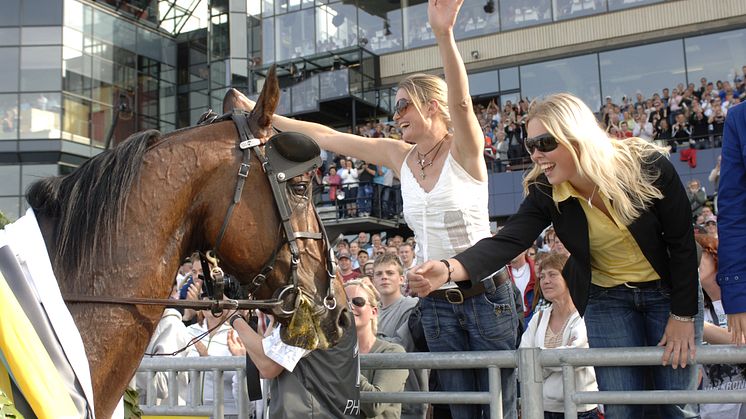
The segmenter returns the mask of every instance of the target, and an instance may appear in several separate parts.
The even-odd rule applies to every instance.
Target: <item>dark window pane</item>
[[[22,165],[21,190],[24,191],[34,182],[47,177],[53,176],[57,176],[59,172],[59,167],[55,164],[39,164],[35,165]]]
[[[19,54],[19,48],[0,48],[0,74],[2,75],[0,78],[0,91],[18,91]]]
[[[20,165],[0,165],[0,179],[3,179],[3,182],[0,182],[0,195],[20,195]]]
[[[502,30],[506,30],[535,25],[543,23],[552,21],[551,10],[551,6],[549,0],[499,0]]]
[[[726,80],[733,82],[735,74],[743,78],[742,66],[746,65],[746,30],[740,29],[738,30],[689,38],[685,38],[685,47],[688,79],[689,83],[694,83],[697,89],[700,85],[700,80],[703,76],[709,81]]]
[[[599,54],[601,73],[601,82],[603,95],[612,97],[614,103],[620,103],[622,96],[634,97],[638,91],[647,99],[655,92],[661,93],[661,89],[675,87],[679,83],[685,82],[685,71],[682,39],[665,42],[604,52]]]
[[[275,62],[274,18],[263,19],[262,32],[262,59],[255,63],[255,65],[259,66],[263,64],[269,64]]]
[[[500,90],[504,91],[518,89],[520,88],[518,67],[511,67],[513,68],[500,69],[499,72],[500,86]]]
[[[20,0],[2,0],[2,13],[0,13],[0,25],[5,26],[19,26],[20,8]]]
[[[61,25],[62,21],[62,10],[63,2],[58,0],[53,1],[45,0],[23,0],[21,24],[24,25]]]
[[[487,72],[469,74],[468,78],[470,95],[474,96],[479,95],[497,92],[499,90],[498,83],[498,76],[497,71],[489,71]]]
[[[62,47],[21,47],[21,91],[61,90],[62,68],[61,59],[62,51]]]
[[[553,93],[568,92],[580,98],[593,110],[600,108],[600,98],[598,74],[597,59],[595,54],[562,59],[522,66],[520,70],[520,75],[522,90],[522,96],[530,100]]]

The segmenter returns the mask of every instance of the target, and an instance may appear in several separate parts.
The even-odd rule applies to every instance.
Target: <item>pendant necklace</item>
[[[588,203],[591,209],[592,207],[593,209],[592,200],[595,195],[596,191],[598,187],[599,186],[595,185],[594,186],[592,193],[588,199],[587,200]]]
[[[425,169],[433,164],[434,160],[437,156],[442,145],[444,141],[447,137],[449,133],[447,132],[440,141],[424,154],[417,151],[417,163],[420,168],[420,176],[423,180],[426,178]],[[435,151],[435,152],[430,160],[427,159],[428,155],[429,155]]]

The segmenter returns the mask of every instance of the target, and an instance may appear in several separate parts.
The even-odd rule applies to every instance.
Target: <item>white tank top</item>
[[[425,192],[415,179],[405,160],[400,171],[404,218],[409,227],[414,231],[416,240],[416,253],[418,261],[435,260],[450,258],[471,246],[481,239],[490,236],[488,209],[488,183],[474,179],[449,153],[437,182],[429,193]]]

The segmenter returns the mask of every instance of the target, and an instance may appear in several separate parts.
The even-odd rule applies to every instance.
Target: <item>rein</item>
[[[336,266],[330,242],[317,210],[313,207],[315,216],[321,232],[294,231],[290,222],[292,211],[284,184],[291,179],[316,168],[320,165],[320,156],[304,162],[297,162],[286,159],[277,151],[271,148],[279,135],[303,135],[295,133],[275,134],[266,145],[252,135],[248,122],[248,113],[239,109],[220,116],[208,110],[200,119],[197,125],[206,125],[229,120],[235,124],[239,134],[238,148],[242,151],[242,160],[238,168],[236,186],[214,246],[205,253],[199,252],[211,269],[205,271],[205,284],[211,292],[212,301],[193,301],[166,299],[72,295],[64,295],[63,299],[69,303],[95,303],[125,305],[146,305],[173,308],[209,309],[216,315],[226,309],[232,310],[257,309],[270,313],[280,319],[289,319],[299,307],[302,294],[314,301],[314,294],[299,286],[298,270],[300,255],[297,239],[323,240],[327,252],[326,267],[328,286],[322,305],[317,307],[314,315],[336,308],[337,302],[332,288],[336,273]],[[264,266],[249,284],[241,287],[243,299],[222,300],[225,274],[219,266],[219,250],[236,206],[240,203],[245,182],[250,172],[252,150],[257,157],[269,181],[281,221],[280,228],[284,235]],[[251,298],[264,283],[274,267],[279,251],[287,244],[291,255],[290,277],[288,284],[276,290],[271,299],[257,300]],[[286,297],[293,297],[292,304],[289,309],[285,301]]]

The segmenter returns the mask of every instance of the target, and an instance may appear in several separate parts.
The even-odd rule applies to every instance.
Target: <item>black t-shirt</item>
[[[347,312],[349,325],[337,345],[329,350],[315,350],[299,361],[293,372],[284,371],[270,382],[271,400],[269,406],[271,418],[289,419],[304,418],[361,418],[359,381],[360,369],[357,339],[354,318]]]

